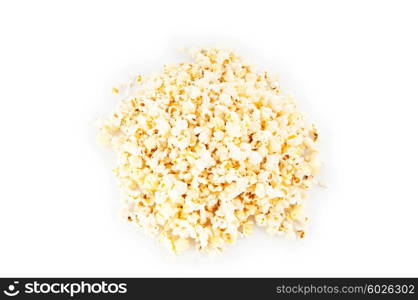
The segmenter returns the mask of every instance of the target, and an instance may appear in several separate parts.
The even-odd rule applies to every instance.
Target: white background
[[[0,276],[418,276],[417,122],[418,118],[418,7],[415,1],[154,1],[3,1],[0,5],[0,178]],[[110,91],[113,85],[128,79],[130,75],[160,70],[163,64],[189,59],[177,51],[178,47],[216,45],[233,48],[260,68],[279,73],[283,88],[295,96],[308,119],[319,127],[321,155],[325,163],[321,177],[326,179],[329,188],[312,191],[309,198],[309,222],[305,241],[291,241],[269,236],[261,231],[246,239],[241,239],[220,256],[210,257],[192,251],[175,259],[168,258],[166,251],[139,229],[118,219],[119,195],[111,169],[114,163],[110,151],[96,145],[94,121],[110,113],[116,102]]]

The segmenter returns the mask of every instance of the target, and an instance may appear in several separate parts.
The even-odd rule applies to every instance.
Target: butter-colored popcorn
[[[195,62],[165,65],[163,71],[146,76],[136,76],[132,81],[113,90],[121,99],[119,106],[111,116],[99,124],[98,142],[113,148],[117,155],[117,165],[114,171],[119,180],[124,206],[122,210],[124,218],[142,227],[150,234],[158,236],[158,240],[170,251],[181,253],[193,245],[199,250],[217,252],[236,241],[239,236],[247,236],[252,233],[253,225],[264,227],[269,234],[304,237],[303,226],[307,219],[304,214],[305,191],[312,187],[316,182],[314,178],[320,167],[316,145],[318,134],[315,127],[305,122],[292,97],[281,93],[276,77],[266,72],[258,72],[232,51],[214,48],[194,48],[189,51]]]

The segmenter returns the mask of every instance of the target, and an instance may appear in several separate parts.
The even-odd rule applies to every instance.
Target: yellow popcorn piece
[[[242,229],[244,236],[248,236],[252,234],[253,232],[253,222],[251,221],[246,221],[242,226],[243,229]]]
[[[189,239],[180,238],[174,242],[174,250],[178,253],[182,252],[190,248],[190,244],[188,240]]]

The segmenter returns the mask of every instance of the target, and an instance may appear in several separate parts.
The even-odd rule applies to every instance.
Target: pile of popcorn
[[[314,178],[320,166],[315,145],[318,135],[314,126],[305,122],[292,97],[282,93],[275,76],[256,70],[233,51],[214,48],[195,48],[188,50],[195,62],[165,65],[162,72],[133,78],[129,83],[113,89],[122,99],[114,113],[100,124],[99,141],[113,148],[117,156],[117,165],[114,171],[120,184],[124,204],[123,215],[128,221],[135,223],[157,238],[169,250],[179,254],[193,245],[200,251],[217,252],[236,241],[238,237],[250,235],[255,224],[266,229],[267,233],[304,238],[304,203],[307,190],[317,182]]]

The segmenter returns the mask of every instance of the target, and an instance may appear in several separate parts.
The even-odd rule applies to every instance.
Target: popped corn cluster
[[[305,192],[315,183],[314,175],[318,172],[319,166],[315,144],[318,135],[314,126],[306,123],[291,96],[281,94],[276,78],[265,72],[259,72],[232,51],[213,48],[197,48],[189,51],[195,62],[165,65],[162,72],[146,76],[138,76],[126,85],[113,91],[125,94],[116,111],[100,125],[99,139],[113,148],[117,155],[117,166],[114,171],[120,183],[124,205],[124,216],[158,238],[161,243],[176,253],[186,250],[192,244],[203,251],[218,251],[236,241],[237,237],[250,235],[254,224],[265,228],[269,234],[304,236],[303,226],[306,220],[304,213]]]

